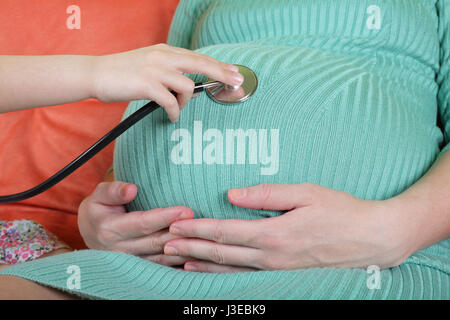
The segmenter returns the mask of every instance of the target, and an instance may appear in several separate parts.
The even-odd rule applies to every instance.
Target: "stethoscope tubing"
[[[59,171],[46,180],[34,187],[25,191],[15,194],[0,196],[0,204],[12,203],[25,200],[44,192],[55,185],[68,176],[88,161],[131,127],[146,116],[160,107],[156,102],[150,101],[132,114],[122,121],[105,135],[71,162]],[[215,81],[208,81],[210,82],[196,83],[194,89],[194,93],[200,92],[211,86],[216,86],[222,83]],[[172,94],[177,95],[173,91]]]

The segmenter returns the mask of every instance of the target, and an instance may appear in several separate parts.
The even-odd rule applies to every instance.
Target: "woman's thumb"
[[[137,186],[133,184],[117,181],[112,182],[103,182],[98,185],[92,195],[92,200],[97,203],[105,205],[123,205],[132,201],[136,197],[137,193]]]

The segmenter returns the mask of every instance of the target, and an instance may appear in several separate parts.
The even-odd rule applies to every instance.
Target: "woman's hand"
[[[185,49],[169,46],[165,44],[160,44],[122,53],[103,56],[99,56],[94,64],[94,75],[93,96],[104,102],[137,100],[142,99],[154,100],[166,110],[171,121],[177,121],[180,111],[188,102],[192,96],[194,88],[194,82],[182,73],[203,74],[213,79],[232,85],[240,85],[244,78],[239,74],[236,66],[218,61],[208,56]],[[168,91],[168,88],[178,93],[177,98]]]
[[[170,232],[174,235],[193,239],[176,239],[166,242],[164,253],[198,258],[185,263],[185,270],[208,272],[231,272],[261,269],[265,270],[294,269],[317,267],[365,267],[376,264],[382,268],[399,265],[414,251],[411,247],[411,232],[403,226],[408,222],[408,217],[399,211],[390,208],[387,201],[372,201],[362,200],[343,192],[308,183],[292,185],[264,184],[247,188],[229,190],[228,197],[234,205],[247,208],[289,211],[280,216],[257,220],[231,220],[201,219],[178,221],[171,224]]]
[[[178,256],[168,256],[163,253],[163,246],[167,241],[178,238],[168,232],[169,225],[176,220],[193,218],[193,213],[191,209],[181,206],[126,213],[124,205],[136,198],[137,190],[136,185],[119,182],[103,182],[98,185],[92,195],[83,200],[79,208],[78,221],[80,232],[87,246],[92,249],[119,251],[139,256],[147,260],[170,266],[181,265],[189,259]]]

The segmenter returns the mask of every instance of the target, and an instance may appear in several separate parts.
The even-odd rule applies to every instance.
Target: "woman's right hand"
[[[83,200],[79,207],[78,222],[80,232],[87,246],[92,249],[118,251],[139,256],[147,260],[169,266],[181,265],[190,259],[186,257],[164,255],[163,249],[166,242],[173,239],[180,238],[169,233],[168,228],[173,221],[184,219],[191,219],[195,216],[190,208],[181,206],[161,208],[145,211],[126,212],[124,205],[134,199],[137,194],[137,185],[121,182],[101,182],[92,194]]]

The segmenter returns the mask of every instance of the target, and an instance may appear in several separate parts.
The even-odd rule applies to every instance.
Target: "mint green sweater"
[[[350,193],[362,199],[387,199],[401,193],[419,179],[444,151],[450,150],[450,0],[343,0],[339,1],[311,0],[191,0],[181,2],[175,15],[168,44],[193,49],[226,62],[250,66],[258,74],[259,86],[254,96],[242,104],[228,106],[214,103],[204,94],[192,100],[183,111],[179,123],[170,123],[163,110],[158,110],[132,128],[116,142],[114,167],[116,179],[136,183],[140,193],[127,209],[136,210],[182,205],[192,208],[196,217],[255,219],[278,215],[282,212],[245,209],[231,205],[226,198],[227,189],[266,183],[295,183],[310,182]],[[362,269],[319,268],[287,271],[265,271],[231,274],[201,274],[176,270],[124,254],[87,250],[51,257],[8,269],[3,271],[88,297],[114,299],[293,299],[450,298],[450,243],[448,239],[414,254],[398,267],[381,271],[381,289],[371,290],[367,285],[368,274]],[[74,264],[81,268],[81,289],[66,289],[67,267]],[[248,135],[242,144],[226,132],[241,129]],[[131,102],[125,116],[141,107],[146,101]],[[443,125],[444,133],[435,125],[438,113]],[[192,75],[193,80],[202,80],[202,76]]]

